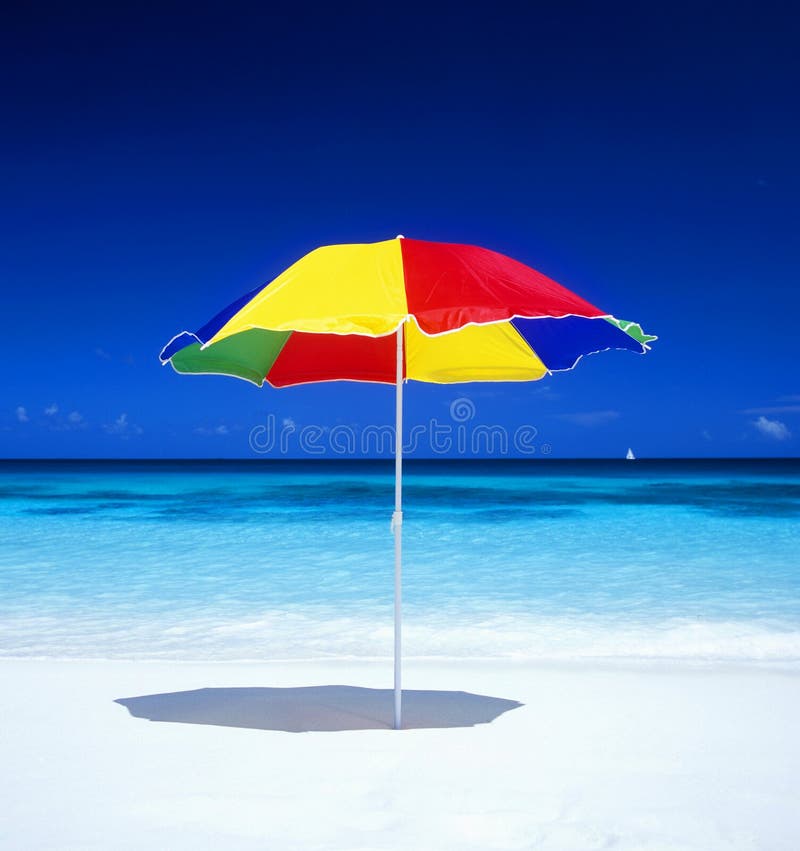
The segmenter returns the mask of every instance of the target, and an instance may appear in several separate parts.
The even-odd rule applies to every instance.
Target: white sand
[[[507,662],[407,662],[406,681],[410,689],[464,691],[524,703],[479,726],[403,730],[349,728],[381,726],[391,710],[388,695],[342,689],[302,691],[294,687],[340,684],[381,689],[391,683],[389,663],[328,661],[255,664],[5,661],[0,662],[0,847],[12,849],[504,849],[798,849],[800,839],[800,673],[760,668],[518,664]],[[408,701],[412,723],[464,723],[507,706],[458,695],[426,695]],[[139,714],[158,714],[202,723],[156,723],[134,716],[114,699],[194,690],[236,688],[249,691],[208,691],[128,703]],[[295,733],[254,727],[293,727],[328,731]],[[238,728],[201,722],[242,723]]]

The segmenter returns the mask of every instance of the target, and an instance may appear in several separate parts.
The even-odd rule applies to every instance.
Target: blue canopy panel
[[[257,294],[264,289],[266,285],[260,285],[235,301],[222,310],[196,332],[192,333],[184,331],[174,337],[164,348],[160,354],[161,363],[166,363],[174,354],[187,346],[198,342],[206,344],[228,321],[233,316]]]
[[[515,318],[510,321],[513,326],[537,354],[550,371],[568,370],[573,368],[581,356],[610,349],[624,349],[643,354],[646,350],[644,345],[604,318],[592,318],[569,316],[562,318],[537,318],[533,319]]]

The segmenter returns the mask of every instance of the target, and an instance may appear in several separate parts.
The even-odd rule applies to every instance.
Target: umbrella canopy
[[[400,238],[377,243],[324,246],[304,256],[267,285],[256,288],[228,306],[196,332],[179,332],[160,353],[161,364],[170,363],[178,373],[231,375],[261,386],[265,381],[275,387],[345,379],[396,385],[395,508],[392,518],[395,555],[395,637],[394,656],[395,728],[401,727],[402,425],[402,385],[408,379],[437,383],[537,380],[552,372],[572,369],[582,356],[609,349],[625,349],[644,354],[655,337],[645,334],[639,325],[615,318],[533,269],[499,253],[469,245],[439,243]]]
[[[501,254],[483,248],[399,238],[378,243],[328,246],[310,252],[266,286],[261,286],[229,305],[199,330],[177,334],[163,350],[160,359],[181,373],[224,374],[275,387],[334,380],[396,383],[394,332],[404,325],[403,378],[436,383],[537,380],[552,372],[571,369],[583,355],[609,349],[625,349],[643,354],[654,337],[645,335],[637,324],[618,320],[535,270]]]

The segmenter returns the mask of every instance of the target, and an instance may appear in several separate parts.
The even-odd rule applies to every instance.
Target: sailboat
[[[627,461],[628,460],[635,460],[635,456],[633,452],[632,448],[628,448],[626,456]]]

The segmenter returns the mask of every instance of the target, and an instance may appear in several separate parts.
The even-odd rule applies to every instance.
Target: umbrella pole
[[[396,395],[395,464],[395,506],[392,518],[392,527],[394,535],[395,565],[394,609],[394,729],[400,729],[402,721],[401,706],[402,697],[401,678],[401,641],[402,571],[402,445],[403,441],[402,418],[403,347],[403,324],[397,330]]]

